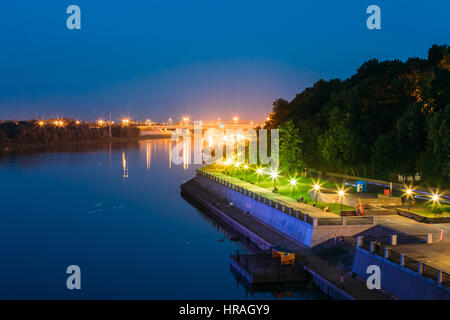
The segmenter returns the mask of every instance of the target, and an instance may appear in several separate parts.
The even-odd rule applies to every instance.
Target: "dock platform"
[[[283,283],[291,283],[305,281],[308,279],[308,274],[298,265],[281,265],[279,258],[274,258],[269,255],[243,254],[236,253],[230,256],[230,264],[237,272],[251,284]]]

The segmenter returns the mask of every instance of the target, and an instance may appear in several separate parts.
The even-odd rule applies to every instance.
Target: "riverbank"
[[[335,299],[359,299],[368,300],[391,299],[387,295],[380,291],[376,290],[369,290],[363,282],[315,255],[305,246],[300,242],[280,232],[266,223],[232,205],[223,198],[209,189],[202,186],[200,179],[207,179],[202,177],[197,177],[185,183],[181,187],[181,192],[183,196],[211,215],[219,219],[224,223],[234,228],[250,241],[262,249],[267,249],[274,246],[279,246],[295,252],[296,256],[296,261],[312,276],[314,281],[326,294]],[[341,275],[344,280],[344,290],[341,286]]]
[[[101,144],[120,143],[124,143],[143,140],[164,139],[168,139],[167,135],[162,134],[160,135],[142,135],[138,137],[128,138],[111,137],[99,139],[88,139],[69,141],[62,142],[58,143],[38,144],[11,144],[6,147],[0,148],[0,155],[7,154],[12,152],[29,151],[34,151],[42,149],[53,148],[61,148],[79,145],[87,146],[92,145],[92,146]]]

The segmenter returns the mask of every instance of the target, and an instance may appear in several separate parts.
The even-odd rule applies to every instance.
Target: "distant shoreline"
[[[58,147],[72,145],[82,144],[86,145],[104,143],[130,142],[135,141],[146,140],[163,139],[167,139],[171,137],[162,133],[161,135],[143,135],[138,137],[130,138],[121,138],[117,137],[98,139],[86,139],[80,140],[66,141],[58,143],[54,143],[26,144],[13,144],[9,146],[0,149],[0,154],[6,154],[17,151],[24,151],[37,149],[41,148],[45,148]]]

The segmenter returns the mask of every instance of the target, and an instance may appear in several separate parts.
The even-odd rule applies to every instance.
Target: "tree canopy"
[[[317,81],[311,88],[307,88],[289,102],[280,98],[274,102],[269,128],[283,127],[283,123],[290,121],[298,130],[297,144],[302,147],[301,159],[306,166],[326,170],[346,172],[362,176],[385,177],[389,174],[397,174],[414,177],[417,172],[423,173],[423,177],[430,182],[449,184],[450,102],[450,50],[448,45],[433,45],[429,50],[427,59],[410,58],[404,62],[399,60],[387,61],[370,60],[362,64],[354,75],[345,80],[335,79]]]

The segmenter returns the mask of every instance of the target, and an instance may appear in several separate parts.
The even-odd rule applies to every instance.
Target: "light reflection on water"
[[[242,243],[231,241],[222,227],[182,199],[179,193],[179,185],[194,176],[197,165],[171,165],[171,148],[175,144],[168,139],[119,143],[95,143],[77,144],[12,153],[0,157],[0,195],[1,199],[0,230],[0,298],[70,298],[211,299],[272,298],[283,296],[300,299],[313,299],[321,296],[316,289],[289,290],[284,292],[274,289],[251,293],[230,273],[229,254],[243,247]],[[66,267],[72,264],[79,265],[82,272],[82,291],[70,291],[66,289]],[[182,155],[186,161],[190,148]]]

